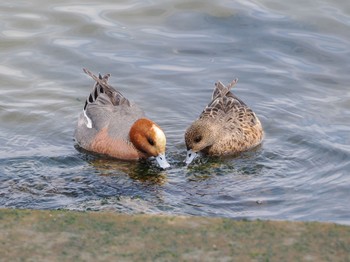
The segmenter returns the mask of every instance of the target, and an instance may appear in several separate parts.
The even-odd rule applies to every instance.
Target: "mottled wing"
[[[215,118],[221,115],[226,115],[230,112],[234,112],[239,110],[241,108],[246,107],[246,106],[243,101],[242,101],[231,93],[230,91],[223,96],[218,96],[209,103],[203,111],[200,116],[200,118],[204,118],[209,117]]]
[[[205,108],[200,116],[200,118],[205,118],[210,117],[215,118],[219,115],[222,114],[224,115],[232,109],[241,106],[241,104],[246,105],[229,91],[231,90],[230,89],[236,84],[238,80],[236,78],[235,80],[231,82],[228,86],[225,86],[222,82],[218,81],[219,82],[215,83],[215,87],[212,96],[212,100]]]
[[[227,126],[235,126],[243,124],[253,126],[257,124],[258,120],[254,112],[241,100],[231,92],[230,93],[230,88],[238,81],[236,80],[232,81],[228,86],[224,86],[221,82],[216,83],[216,87],[213,93],[213,99],[206,107],[201,114],[199,118],[201,119],[206,118],[214,118],[220,121],[232,122],[234,125],[224,125]]]

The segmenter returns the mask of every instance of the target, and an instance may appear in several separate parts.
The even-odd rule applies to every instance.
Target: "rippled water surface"
[[[0,207],[47,209],[104,210],[127,213],[146,213],[177,214],[256,219],[316,220],[350,224],[350,4],[347,0],[297,1],[258,0],[254,1],[199,1],[193,0],[157,1],[58,1],[50,2],[39,0],[29,1],[15,1],[0,2],[0,91]],[[170,170],[160,171],[153,162],[125,162],[93,156],[79,151],[74,147],[73,134],[77,118],[93,83],[82,71],[83,66],[95,72],[112,73],[110,83],[147,112],[147,116],[163,127],[168,139],[167,157],[172,166]],[[233,91],[257,113],[265,129],[265,140],[261,147],[234,158],[204,158],[187,168],[182,164],[185,157],[184,131],[209,101],[215,80],[230,82],[236,76],[240,80]]]

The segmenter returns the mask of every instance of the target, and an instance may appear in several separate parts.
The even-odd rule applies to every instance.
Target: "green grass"
[[[229,219],[194,217],[169,217],[165,216],[129,215],[99,212],[40,211],[32,210],[0,209],[0,261],[7,261],[310,261],[350,261],[350,227],[336,224],[311,222],[313,223],[272,221],[237,221]]]

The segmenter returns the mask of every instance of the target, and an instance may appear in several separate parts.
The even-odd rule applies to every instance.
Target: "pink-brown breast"
[[[107,128],[103,128],[96,135],[90,145],[90,150],[97,153],[104,154],[116,158],[126,160],[135,160],[139,159],[143,157],[139,151],[137,151],[130,141],[125,141],[127,140],[113,138],[109,136]]]

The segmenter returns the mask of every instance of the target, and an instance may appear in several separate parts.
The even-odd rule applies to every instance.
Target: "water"
[[[150,1],[90,1],[84,4],[79,1],[16,1],[0,3],[0,91],[0,207],[44,209],[99,210],[127,213],[176,214],[256,219],[278,219],[312,221],[328,221],[350,225],[350,88],[350,5],[348,1],[295,1],[288,3],[270,0],[248,1]],[[127,97],[141,106],[164,130],[168,139],[167,157],[172,166],[170,170],[160,171],[153,162],[124,162],[89,155],[75,149],[72,137],[76,121],[93,83],[81,70],[85,66],[94,72],[112,73],[110,83],[115,86]],[[185,158],[184,131],[209,101],[215,80],[230,82],[235,76],[240,80],[233,91],[256,112],[264,126],[266,137],[261,147],[234,158],[205,158],[187,169],[182,162]]]

